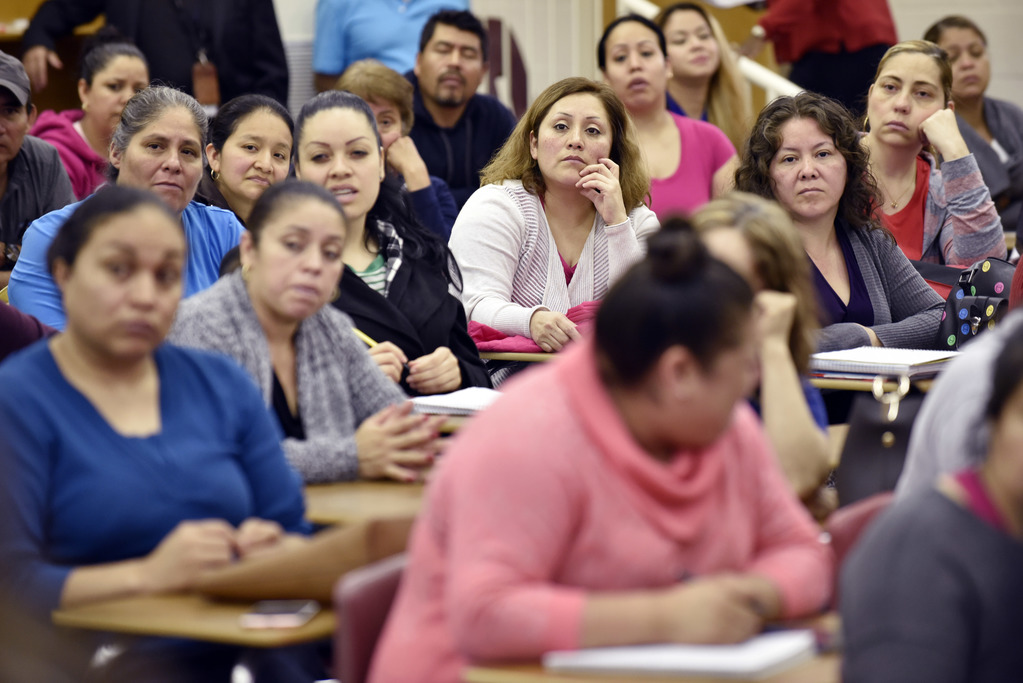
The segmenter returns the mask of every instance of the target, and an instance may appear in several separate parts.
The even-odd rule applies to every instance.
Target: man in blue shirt
[[[513,115],[496,97],[476,92],[487,70],[488,36],[479,20],[468,11],[441,11],[430,18],[423,31],[413,74],[406,74],[414,87],[414,123],[410,135],[431,174],[447,182],[459,208],[478,187],[479,173],[493,155],[504,143],[517,122]]]
[[[405,73],[413,68],[416,56],[415,47],[427,20],[439,10],[469,10],[469,0],[317,0],[313,60],[317,91],[321,92],[333,88],[337,80],[349,65],[362,59],[375,59],[399,73]]]

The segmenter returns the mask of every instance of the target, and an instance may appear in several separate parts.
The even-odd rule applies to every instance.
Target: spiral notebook
[[[449,393],[415,397],[411,399],[415,412],[425,414],[458,415],[471,415],[487,408],[500,396],[500,391],[482,387],[470,387]]]
[[[556,651],[545,654],[543,658],[544,667],[549,670],[568,672],[612,674],[630,676],[701,676],[728,679],[749,679],[769,676],[812,658],[816,652],[816,639],[813,630],[787,630],[760,634],[745,642],[733,645],[686,645],[668,644],[586,649],[575,651]]]
[[[960,352],[864,346],[858,348],[812,354],[810,362],[810,372],[816,376],[829,378],[852,375],[864,376],[887,375],[894,376],[907,375],[911,378],[921,378],[934,376]]]

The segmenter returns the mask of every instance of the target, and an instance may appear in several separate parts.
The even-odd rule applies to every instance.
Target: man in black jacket
[[[480,21],[471,12],[444,10],[432,16],[424,28],[413,74],[406,75],[414,86],[414,123],[410,135],[431,174],[444,180],[450,188],[459,208],[479,186],[479,173],[508,137],[516,122],[510,111],[496,97],[475,93],[487,70],[487,35]]]
[[[213,66],[221,104],[241,94],[261,93],[287,104],[288,69],[272,0],[51,0],[46,0],[38,9],[22,39],[26,49],[23,62],[35,89],[40,91],[47,85],[47,66],[63,67],[54,49],[56,39],[69,34],[75,26],[92,21],[100,14],[104,14],[107,22],[136,44],[146,56],[153,82],[176,87],[196,96],[205,104],[217,104],[201,94],[211,85],[209,63]]]

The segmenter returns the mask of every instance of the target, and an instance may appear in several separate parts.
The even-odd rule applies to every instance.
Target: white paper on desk
[[[697,675],[730,679],[752,678],[769,676],[813,657],[817,648],[813,630],[788,630],[765,633],[737,645],[682,645],[670,644],[586,649],[575,651],[557,651],[544,654],[543,663],[545,668],[558,671],[634,675]]]
[[[471,415],[488,407],[501,395],[499,391],[483,387],[471,387],[449,393],[415,397],[411,399],[415,412],[427,414],[460,415]]]

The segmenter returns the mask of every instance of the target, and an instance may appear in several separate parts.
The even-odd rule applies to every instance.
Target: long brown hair
[[[706,233],[718,229],[733,228],[743,236],[750,248],[753,258],[755,272],[765,289],[794,294],[796,301],[796,308],[789,338],[789,349],[798,371],[802,374],[808,373],[810,356],[815,350],[815,335],[820,325],[817,299],[808,259],[798,233],[786,211],[775,202],[745,192],[733,191],[704,205],[690,217],[691,224],[698,233]]]
[[[643,203],[644,197],[649,193],[650,179],[636,141],[637,133],[623,103],[608,85],[580,77],[572,77],[561,80],[550,86],[537,97],[518,123],[506,142],[481,172],[481,185],[497,184],[510,179],[521,180],[526,190],[541,195],[547,188],[537,163],[530,154],[530,135],[538,137],[540,125],[554,104],[567,96],[586,93],[594,95],[604,106],[611,132],[611,147],[609,158],[620,167],[620,182],[625,208],[630,211]]]
[[[717,19],[700,5],[690,2],[679,2],[664,8],[657,14],[654,21],[663,31],[671,15],[678,11],[693,11],[702,16],[707,23],[718,46],[719,56],[719,67],[711,78],[708,91],[706,108],[708,121],[723,131],[737,149],[741,148],[748,132],[753,116],[746,81],[739,69],[738,60],[724,31]],[[700,115],[693,111],[694,116]]]

